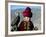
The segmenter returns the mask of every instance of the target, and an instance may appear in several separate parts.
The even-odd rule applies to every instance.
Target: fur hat
[[[24,16],[29,17],[33,17],[32,16],[31,8],[28,7],[24,10],[23,15]]]

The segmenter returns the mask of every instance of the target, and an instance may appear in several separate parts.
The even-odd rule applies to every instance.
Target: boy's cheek
[[[25,18],[24,17],[24,21],[29,21],[29,19]]]

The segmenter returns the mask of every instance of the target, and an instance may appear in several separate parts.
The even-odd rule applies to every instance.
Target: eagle
[[[18,16],[13,20],[11,24],[12,28],[11,31],[15,31],[13,30],[17,31],[18,29],[18,25],[20,21],[20,14],[18,12]]]

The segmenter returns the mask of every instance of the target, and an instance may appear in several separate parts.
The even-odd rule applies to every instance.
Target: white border
[[[21,34],[26,34],[31,33],[29,34],[39,33],[43,33],[43,5],[41,4],[30,4],[18,3],[8,3],[8,35],[12,35]],[[11,5],[18,5],[29,6],[41,6],[41,30],[35,31],[18,31],[12,32],[10,31],[11,19],[10,17],[12,16],[10,15],[11,13],[10,9]]]

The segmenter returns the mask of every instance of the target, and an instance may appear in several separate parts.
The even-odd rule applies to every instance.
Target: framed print
[[[45,19],[44,14],[45,16],[44,7],[44,3],[40,3],[30,2],[8,2],[8,8],[7,6],[8,10],[8,35],[23,35],[32,34],[30,35],[37,34],[43,34],[45,30],[44,29],[45,25],[44,27],[45,23],[44,20],[45,22],[44,17]]]

